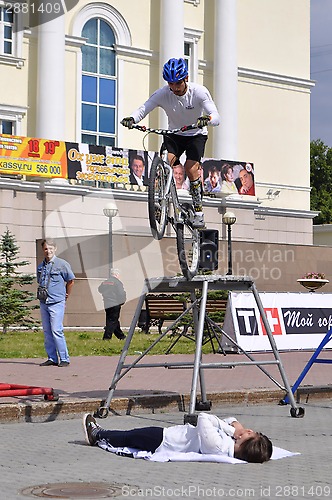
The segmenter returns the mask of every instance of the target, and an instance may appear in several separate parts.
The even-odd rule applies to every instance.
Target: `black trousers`
[[[104,334],[103,339],[111,339],[113,334],[118,338],[123,338],[124,335],[121,329],[119,320],[121,305],[116,306],[105,309],[106,317],[106,325],[104,329]]]
[[[135,429],[120,431],[122,430],[106,430],[102,429],[98,431],[97,438],[99,440],[104,439],[114,447],[124,447],[135,448],[141,450],[154,452],[159,447],[163,440],[163,427],[144,427]]]

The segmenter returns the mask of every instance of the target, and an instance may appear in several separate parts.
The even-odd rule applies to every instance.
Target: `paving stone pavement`
[[[277,446],[302,454],[262,464],[177,463],[156,463],[115,456],[96,447],[90,447],[85,442],[80,415],[70,419],[45,420],[40,422],[0,423],[1,441],[0,455],[1,499],[10,500],[20,498],[112,498],[187,498],[194,499],[217,498],[253,499],[257,500],[294,498],[299,499],[323,499],[332,498],[331,470],[332,441],[331,436],[332,399],[327,398],[305,403],[305,418],[291,418],[288,407],[275,404],[249,405],[241,404],[213,408],[213,412],[222,416],[235,415],[244,425],[265,432]],[[109,415],[106,419],[98,419],[99,424],[107,428],[127,429],[140,426],[155,425],[165,426],[183,423],[183,413],[178,411],[154,414]],[[68,483],[82,483],[81,496],[77,496],[74,489],[72,496],[53,496],[44,492],[43,488],[36,488],[32,491],[30,487],[48,484],[63,485],[65,493]],[[91,493],[91,482],[97,482],[100,486],[109,487],[103,497]]]
[[[73,358],[68,368],[40,367],[41,359],[0,359],[0,383],[53,387],[60,395],[57,403],[44,401],[42,396],[1,397],[0,402],[0,475],[1,481],[0,500],[10,500],[20,498],[122,498],[181,498],[202,499],[206,498],[303,499],[316,499],[332,498],[331,471],[332,442],[331,438],[332,394],[326,393],[324,398],[311,395],[307,403],[303,397],[300,406],[305,409],[305,418],[291,418],[289,406],[278,406],[280,396],[285,394],[269,378],[256,367],[240,366],[230,369],[204,369],[207,394],[213,398],[212,412],[223,416],[234,415],[247,426],[265,432],[276,445],[302,454],[264,464],[166,463],[162,464],[114,456],[97,448],[85,445],[81,422],[83,413],[97,409],[102,398],[106,397],[118,361],[118,357],[96,356]],[[160,394],[168,393],[184,401],[184,411],[188,413],[188,397],[191,387],[192,369],[168,369],[156,367],[132,370],[118,383],[114,401],[126,401],[125,407],[112,409],[106,419],[98,419],[101,426],[123,429],[154,424],[163,426],[183,423],[184,413],[176,406],[158,404]],[[311,356],[312,352],[287,352],[280,355],[290,384],[294,383]],[[305,379],[306,384],[331,384],[331,365],[314,365]],[[148,362],[191,362],[193,357],[188,355],[148,356]],[[205,362],[238,361],[244,357],[237,355],[204,355]],[[128,402],[147,395],[156,395],[155,404],[148,404],[144,407],[134,404],[128,415]],[[255,359],[271,359],[271,353],[259,353]],[[277,366],[272,366],[269,372],[279,380]],[[325,351],[321,356],[331,359],[331,352]]]
[[[31,386],[52,388],[59,396],[59,403],[54,413],[64,417],[74,409],[74,403],[91,411],[91,406],[96,407],[102,399],[106,398],[118,361],[118,356],[88,356],[84,357],[73,357],[69,367],[65,368],[38,366],[44,359],[0,359],[0,384],[24,384]],[[234,368],[204,369],[204,377],[207,395],[215,401],[258,401],[265,402],[269,399],[278,401],[285,393],[256,366],[238,366]],[[131,370],[118,382],[114,396],[119,399],[134,396],[152,396],[164,393],[181,398],[190,395],[192,380],[192,369],[167,369],[163,367],[150,367]],[[47,410],[42,396],[19,396],[13,397],[6,395],[0,398],[0,421],[6,418],[8,409],[18,409],[17,418],[31,418],[33,411]],[[291,385],[295,382],[312,355],[311,351],[280,352],[281,358],[289,384]],[[303,385],[332,385],[331,364],[314,364],[303,381]],[[142,363],[184,363],[193,362],[193,355],[170,355],[149,355],[142,359]],[[203,355],[203,363],[227,363],[249,361],[244,355],[230,354],[224,356],[220,354]],[[274,365],[264,366],[279,384],[283,385],[278,368]],[[254,359],[258,361],[269,361],[274,359],[272,353],[254,353]],[[326,350],[318,357],[328,359],[332,358],[330,350]],[[137,356],[127,356],[126,363],[131,363]],[[8,416],[13,419],[13,412]],[[48,403],[51,412],[53,407]]]

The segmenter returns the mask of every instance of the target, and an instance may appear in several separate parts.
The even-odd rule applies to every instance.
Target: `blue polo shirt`
[[[66,296],[66,283],[76,278],[69,263],[63,259],[54,256],[48,263],[45,259],[37,268],[37,280],[39,285],[47,288],[48,293],[48,297],[45,304],[53,304],[65,300]]]

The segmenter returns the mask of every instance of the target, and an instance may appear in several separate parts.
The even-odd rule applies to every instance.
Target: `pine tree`
[[[17,326],[31,328],[37,327],[40,323],[31,317],[32,310],[37,309],[39,305],[31,304],[35,299],[35,295],[24,287],[32,284],[35,276],[27,274],[21,274],[19,271],[20,268],[29,264],[29,261],[17,261],[19,250],[15,238],[7,228],[0,240],[0,322],[4,334],[7,333],[9,326]]]

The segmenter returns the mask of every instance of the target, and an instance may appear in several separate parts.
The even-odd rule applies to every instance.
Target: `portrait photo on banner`
[[[151,164],[151,158],[153,158],[154,154],[147,151],[130,149],[128,154],[130,174],[129,175],[129,184],[139,186],[148,186],[149,172]]]
[[[215,194],[219,193],[226,196],[228,195],[235,194],[255,196],[255,190],[254,167],[253,163],[213,159],[214,158],[203,158],[201,174],[204,188],[204,193],[209,194]]]

